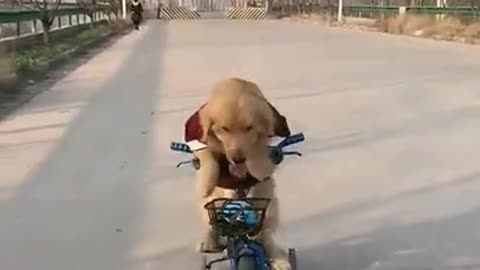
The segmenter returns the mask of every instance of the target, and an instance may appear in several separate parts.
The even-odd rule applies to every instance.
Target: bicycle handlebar
[[[277,165],[281,163],[285,155],[296,155],[301,156],[302,154],[296,151],[283,151],[283,148],[295,144],[302,142],[305,140],[303,133],[298,133],[290,136],[286,137],[279,143],[275,146],[269,146],[270,150],[269,156],[273,163]],[[172,142],[170,145],[170,149],[174,151],[186,153],[193,154],[193,152],[189,146],[185,143]],[[177,164],[177,168],[183,165],[191,163],[196,170],[200,167],[199,160],[195,158],[187,161],[183,161]]]
[[[302,142],[305,140],[303,133],[299,133],[286,137],[279,143],[275,146],[273,147],[277,147],[281,149],[282,149],[288,146]],[[174,151],[186,153],[193,153],[189,146],[185,143],[172,142],[170,145],[170,149]],[[295,152],[293,152],[285,152],[285,154],[291,154]]]
[[[187,144],[183,143],[172,142],[170,145],[170,149],[174,151],[188,153],[193,153],[193,152]]]
[[[282,149],[288,146],[302,142],[305,140],[304,134],[302,133],[296,133],[298,134],[294,134],[283,139],[276,147],[282,148]]]

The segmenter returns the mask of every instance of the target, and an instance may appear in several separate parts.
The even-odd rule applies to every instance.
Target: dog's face
[[[273,112],[266,100],[255,95],[245,94],[246,95],[222,96],[209,100],[202,113],[202,125],[205,130],[205,136],[212,136],[217,139],[222,145],[226,156],[230,163],[235,164],[240,164],[245,162],[247,157],[257,148],[265,146],[269,136],[273,134],[274,126]]]

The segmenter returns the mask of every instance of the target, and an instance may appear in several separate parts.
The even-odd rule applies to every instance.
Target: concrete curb
[[[45,78],[46,75],[69,62],[71,60],[81,55],[86,53],[90,50],[101,45],[114,38],[128,34],[133,28],[131,24],[127,24],[124,28],[119,31],[111,31],[102,35],[98,38],[80,46],[74,48],[50,60],[39,65],[32,70],[21,76],[17,77],[15,82],[11,86],[10,90],[7,91],[12,94],[7,94],[6,100],[0,100],[0,120],[1,120],[10,113],[32,99],[38,94],[42,92],[42,89],[32,90],[28,91],[27,88],[32,80],[35,81],[40,81]]]

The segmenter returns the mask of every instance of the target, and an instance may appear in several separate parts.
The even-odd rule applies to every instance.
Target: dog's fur
[[[213,243],[211,228],[208,222],[208,215],[204,207],[207,202],[220,197],[234,197],[233,190],[223,189],[218,186],[220,176],[219,171],[218,155],[225,155],[228,161],[232,163],[239,159],[244,159],[248,172],[261,181],[251,188],[250,195],[257,197],[266,197],[271,199],[263,228],[260,234],[260,238],[266,249],[267,255],[271,258],[274,269],[281,270],[290,270],[287,253],[273,242],[273,235],[279,223],[278,200],[275,193],[275,185],[272,177],[275,167],[268,156],[267,144],[269,137],[277,135],[287,136],[290,132],[285,120],[267,100],[255,83],[237,78],[230,78],[218,82],[213,88],[205,104],[198,112],[200,125],[202,129],[201,139],[208,147],[193,153],[200,160],[200,167],[197,172],[196,187],[197,194],[196,207],[199,212],[202,224],[203,236],[201,240],[207,248]]]

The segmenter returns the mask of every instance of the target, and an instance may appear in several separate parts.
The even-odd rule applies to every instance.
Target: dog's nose
[[[238,156],[233,158],[233,162],[236,164],[240,164],[245,163],[246,159],[244,156]]]

